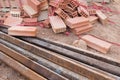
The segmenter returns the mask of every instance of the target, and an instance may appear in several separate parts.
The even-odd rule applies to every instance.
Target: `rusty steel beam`
[[[36,73],[30,69],[26,67],[20,63],[8,56],[1,52],[0,53],[0,60],[7,64],[7,65],[11,67],[22,74],[24,76],[31,80],[47,80],[47,79]]]
[[[64,52],[64,54],[67,54],[73,57],[73,59],[77,60],[81,62],[82,59],[84,62],[84,63],[88,62],[86,63],[92,64],[93,67],[95,63],[95,67],[97,64],[98,68],[102,69],[101,68],[101,66],[103,70],[110,72],[113,74],[118,74],[119,76],[119,66],[115,66],[101,61],[99,60],[97,60],[93,58],[83,55],[79,54],[77,54],[74,52],[72,52],[68,50],[66,52],[67,52],[69,53],[65,53],[65,50],[66,49],[57,48],[57,46],[56,47],[57,51],[59,49],[59,51]],[[15,38],[3,33],[0,33],[0,37],[3,39],[8,41],[14,44],[24,48],[25,50],[24,46],[25,48],[26,46],[24,42],[21,42],[21,40]],[[55,42],[57,45],[60,44],[60,43]],[[38,42],[38,44],[41,42],[35,41],[33,42]],[[48,45],[46,44],[44,43],[44,45]],[[65,46],[63,44],[60,45]],[[104,66],[101,65],[104,64]],[[51,46],[50,47],[51,49]]]
[[[120,60],[118,60],[105,56],[100,54],[96,54],[92,52],[81,49],[79,49],[75,47],[62,43],[56,42],[57,41],[52,41],[44,39],[38,38],[42,41],[44,41],[49,43],[50,44],[57,45],[55,46],[62,47],[71,51],[73,51],[80,54],[93,58],[99,60],[113,65],[118,66],[120,67]],[[0,30],[1,31],[7,33],[7,28],[6,27],[2,27],[1,25]],[[7,37],[3,38],[9,41],[10,40],[6,38],[8,37],[8,35],[6,35]],[[23,40],[27,40],[27,38],[21,37]],[[31,39],[33,38],[28,38],[29,40]],[[3,34],[2,36],[4,37]],[[43,47],[45,47],[44,45]],[[0,34],[0,36],[1,36],[1,35]],[[9,36],[9,37],[10,37],[11,36]],[[34,39],[35,39],[35,38],[34,37]],[[29,41],[29,42],[30,42],[31,41]],[[14,42],[13,43],[14,45]]]
[[[96,74],[94,76],[92,76],[93,74],[89,74],[91,71],[90,72],[88,71],[88,72],[84,72],[84,67],[81,68],[81,67],[79,68],[79,66],[77,65],[76,69],[74,70],[72,68],[74,68],[76,65],[73,65],[73,66],[69,66],[69,65],[72,65],[74,63],[70,64],[71,62],[74,62],[74,60],[70,62],[70,61],[68,61],[67,62],[64,60],[61,61],[62,58],[58,58],[59,55],[58,56],[56,56],[57,54],[55,54],[53,53],[53,54],[48,54],[48,52],[50,53],[50,51],[48,51],[47,52],[43,50],[43,48],[37,47],[36,46],[30,45],[28,43],[23,43],[23,42],[21,42],[21,40],[20,41],[16,41],[19,40],[17,39],[17,40],[16,39],[14,41],[17,42],[17,45],[19,45],[21,47],[27,50],[34,53],[34,54],[36,54],[36,55],[40,56],[48,60],[49,60],[70,70],[82,75],[81,74],[85,76],[87,75],[87,77],[92,78],[93,79],[93,77],[94,77],[94,79],[97,79],[98,80],[100,79],[101,80],[100,78],[98,79],[97,78],[100,77],[100,75],[102,75],[102,77],[103,79],[102,80],[107,80],[108,79],[109,80],[109,79],[107,78],[108,76],[103,78],[103,75],[102,74]],[[80,70],[79,69],[83,70],[83,72],[80,72]],[[69,62],[68,64],[64,64],[65,63]],[[42,54],[39,54],[40,51]],[[97,72],[96,71],[94,72],[93,70],[93,73]],[[49,58],[52,57],[52,59]],[[63,64],[62,64],[62,61],[63,61]],[[54,59],[53,61],[52,59]],[[77,71],[77,69],[79,70]],[[10,40],[10,39],[7,39]],[[49,57],[49,56],[51,56]],[[86,71],[86,69],[85,70]],[[109,78],[111,78],[109,77]],[[26,45],[27,44],[27,45]],[[64,57],[64,56],[63,56]],[[68,59],[69,60],[69,59]],[[71,60],[71,59],[70,59]],[[86,74],[87,73],[87,74]],[[112,79],[112,78],[111,79]]]
[[[81,64],[83,63],[77,62],[73,60],[57,54],[53,52],[49,51],[39,47],[37,47],[28,43],[26,45],[26,42],[25,42],[23,47],[29,51],[34,53],[35,54],[44,58],[55,63],[68,69],[74,72],[89,78],[89,79],[94,80],[115,80],[113,77],[109,76],[108,75],[92,69],[86,65]],[[6,54],[8,50],[3,49],[5,48],[0,48],[2,50],[3,50]],[[20,43],[19,43],[17,44],[22,44]],[[10,52],[9,50],[8,54]]]
[[[81,80],[81,78],[87,80],[87,78],[78,74],[75,73],[71,71],[60,66],[49,61],[45,59],[35,55],[30,52],[19,47],[15,45],[0,39],[0,43],[1,43],[14,50],[25,56],[34,61],[48,68],[49,69],[50,69],[58,74],[59,74],[71,80]]]
[[[0,43],[0,50],[11,57],[23,64],[27,67],[33,70],[39,74],[45,77],[50,80],[68,80],[68,79],[60,75],[59,75],[56,73],[43,66],[39,64],[34,61],[33,61],[30,59],[15,51],[4,45]]]

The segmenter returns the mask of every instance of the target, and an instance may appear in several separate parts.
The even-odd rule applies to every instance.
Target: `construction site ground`
[[[85,34],[91,34],[101,38],[105,40],[117,43],[120,43],[120,14],[114,13],[106,12],[106,15],[109,16],[109,19],[117,24],[110,23],[106,25],[103,25],[99,23],[99,22],[94,25],[94,29],[91,31]],[[71,35],[67,36],[64,34],[63,33],[59,34],[55,34],[52,30],[51,28],[45,29],[47,28],[44,28],[38,27],[39,29],[37,37],[48,39],[55,41],[57,41],[71,45],[72,45],[73,41],[77,40],[78,38],[78,37],[71,33],[69,34]],[[6,65],[2,62],[0,62],[0,80],[28,80],[25,78],[17,72],[8,66]],[[93,52],[94,52],[94,53],[102,55],[116,59],[118,59],[119,61],[120,57],[120,46],[113,45],[108,53],[106,54],[101,53],[91,48],[86,49]],[[119,11],[120,13],[120,0],[116,0],[115,2],[107,5],[108,6],[113,10],[115,11]]]
[[[117,13],[116,12],[120,12],[120,9],[119,11],[120,7],[119,3],[120,1],[118,0],[118,1],[116,0],[116,2],[110,4],[104,5],[107,6],[113,10],[114,11],[116,11],[114,12],[107,12],[105,13],[108,17],[111,22],[107,22],[109,23],[107,25],[103,25],[99,22],[98,21],[95,25],[94,23],[94,27],[93,30],[87,33],[84,34],[91,34],[97,37],[107,41],[113,42],[119,44],[120,44],[120,13],[119,14]],[[39,29],[37,37],[44,38],[49,40],[49,39],[53,41],[56,41],[64,43],[71,45],[72,45],[72,44],[74,41],[79,39],[78,36],[74,35],[71,31],[68,37],[65,33],[57,34],[54,33],[51,28],[46,29],[46,28],[37,27],[39,28]],[[113,45],[108,53],[106,54],[101,53],[93,49],[88,47],[88,49],[86,50],[90,51],[95,52],[93,53],[99,54],[113,58],[118,59],[120,59],[120,46],[114,45],[113,43]]]

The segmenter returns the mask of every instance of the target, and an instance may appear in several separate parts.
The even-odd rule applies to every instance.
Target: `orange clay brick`
[[[94,16],[89,16],[88,18],[91,24],[93,24],[97,22],[98,21],[98,17]]]
[[[37,18],[24,18],[23,21],[26,22],[37,22]]]
[[[11,16],[7,18],[6,19],[4,23],[4,25],[13,26],[15,26],[22,23],[23,19],[18,17],[11,17]]]
[[[49,5],[48,7],[48,0],[38,0],[41,4],[40,5],[40,9],[43,10],[44,10],[48,9]]]
[[[107,24],[108,19],[106,15],[99,10],[97,10],[96,13],[100,21],[103,25],[106,24]]]
[[[72,0],[69,2],[69,5],[74,9],[80,5],[76,2],[77,1]]]
[[[107,53],[112,45],[112,44],[109,43],[99,39],[95,37],[88,35],[86,35],[81,38],[85,41],[86,41],[88,46],[99,51],[103,53]]]
[[[28,5],[23,5],[23,10],[31,17],[35,17],[37,14],[37,12]]]
[[[59,6],[59,8],[64,9],[68,6],[64,3],[60,3]]]
[[[75,11],[67,14],[71,15],[70,16],[74,18],[74,17],[78,17],[78,13],[79,12]]]
[[[37,12],[39,12],[40,8],[40,4],[42,4],[37,0],[27,0],[29,6]]]
[[[11,16],[16,17],[21,17],[21,10],[17,9],[12,9],[10,12]]]
[[[90,24],[82,27],[81,27],[73,29],[73,33],[77,35],[78,35],[91,31],[93,29],[93,25]]]
[[[74,28],[79,27],[84,25],[89,24],[89,22],[88,18],[82,17],[76,17],[74,18],[69,18],[65,20],[67,21],[65,21],[67,26],[71,27],[69,28]]]
[[[57,8],[59,7],[59,3],[56,3],[56,1],[50,1],[49,5]]]
[[[63,10],[69,13],[70,13],[74,12],[74,9],[70,7],[67,5],[67,6],[63,8]]]
[[[80,6],[78,8],[78,13],[82,16],[86,17],[86,19],[89,15],[89,13],[84,7]]]
[[[76,33],[77,33],[85,30],[89,28],[90,28],[94,27],[90,24],[82,27],[79,27],[72,30]]]
[[[92,15],[96,15],[96,10],[94,9],[88,9],[89,14]]]
[[[37,32],[37,28],[35,27],[31,27],[17,26],[12,26],[14,27],[10,27],[8,30],[8,34],[10,35],[17,36],[33,36],[31,37],[36,36]]]
[[[63,11],[63,10],[59,8],[54,12],[64,19],[70,18],[68,14]]]
[[[5,0],[5,6],[8,8],[10,8],[10,5],[8,0]]]
[[[56,16],[50,16],[49,19],[50,19],[50,23],[54,32],[57,33],[63,32],[66,31],[66,26],[62,19],[60,17]]]

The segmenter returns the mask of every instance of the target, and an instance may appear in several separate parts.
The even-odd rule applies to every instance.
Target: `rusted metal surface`
[[[6,63],[6,64],[10,66],[19,72],[23,75],[31,80],[48,80],[46,79],[33,71],[30,69],[26,67],[20,63],[16,61],[8,56],[1,52],[0,53],[0,60],[1,60]]]
[[[37,39],[31,38],[24,38],[24,40],[27,40],[25,41],[30,42],[38,45],[39,46],[46,47],[44,48],[55,50],[53,51],[58,52],[63,55],[73,59],[87,64],[103,70],[111,73],[112,74],[120,76],[120,71],[119,73],[120,67],[118,66],[116,66],[105,62],[100,60],[97,60],[97,59],[86,56],[79,53],[77,53],[68,49],[64,48],[65,45],[61,47],[57,46],[52,44],[51,42],[47,43],[45,43],[49,41],[41,40],[41,41]],[[6,40],[11,42],[12,43],[21,47],[24,46],[22,47],[27,47],[25,48],[23,49],[28,49],[28,46],[24,45],[26,44],[22,42],[17,39],[7,35],[3,33],[0,33],[0,37]],[[35,50],[32,52],[36,53],[36,51]],[[30,49],[34,49],[34,48],[34,47],[32,48]],[[57,45],[59,44],[57,43],[56,43]],[[103,65],[104,63],[104,67]]]
[[[38,38],[25,38],[25,37],[21,37],[24,40],[28,41],[29,42],[33,43],[33,41],[36,41],[36,42],[34,42],[34,44],[37,44],[38,46],[42,46],[42,47],[49,48],[49,49],[53,49],[54,48],[54,51],[56,47],[57,49],[61,49],[61,46],[62,48],[70,50],[70,51],[73,51],[77,53],[82,54],[82,55],[88,56],[88,57],[94,58],[98,60],[102,61],[113,65],[118,66],[120,67],[120,61],[109,57],[104,56],[100,54],[95,54],[96,53],[90,52],[85,50],[79,49],[75,47],[65,44],[54,41],[50,41],[50,40],[41,39],[39,38],[39,40],[41,40],[42,42],[47,42],[48,43],[48,45],[51,45],[51,44],[54,45],[53,48],[51,46],[50,47],[48,46],[46,47],[46,45],[43,45],[43,43],[40,44],[40,42],[39,41],[37,41],[38,40]],[[3,32],[7,33],[7,28],[6,27],[0,27],[0,31],[3,31]],[[6,40],[8,40],[9,41],[9,39],[6,38]],[[36,39],[36,40],[34,40],[34,39]],[[54,47],[55,46],[55,48]],[[32,40],[33,39],[33,40]]]
[[[50,69],[58,74],[59,74],[71,80],[87,80],[87,78],[77,74],[69,70],[62,67],[47,60],[37,56],[19,47],[5,41],[0,39],[0,43],[3,42],[1,43],[12,49],[13,50],[14,50],[21,54],[34,61],[48,68],[49,69]]]
[[[45,67],[33,61],[28,58],[13,50],[1,44],[0,45],[0,50],[11,57],[23,64],[29,68],[40,74],[50,80],[69,80],[59,75]]]
[[[62,48],[66,48],[66,49],[70,47],[68,47],[66,48],[67,47],[59,44],[53,43],[57,45],[54,46],[53,44],[50,44],[51,42],[48,41],[45,41],[48,42],[48,44],[44,44],[43,40],[42,42],[40,42],[42,44],[42,48],[41,45],[37,45],[36,47],[35,45],[32,45],[28,43],[15,38],[14,37],[10,37],[11,36],[5,35],[4,33],[1,33],[0,36],[3,39],[9,42],[12,43],[36,55],[46,59],[56,64],[61,66],[70,70],[78,74],[88,77],[89,79],[91,79],[91,80],[117,80],[115,78],[113,78],[113,76],[111,76],[109,74],[106,74],[107,73],[102,72],[97,69],[92,68],[90,66],[83,64],[83,63],[87,63],[84,60],[83,63],[80,62],[80,60],[78,60],[79,58],[78,58],[78,55],[77,56],[74,56],[75,54],[71,54],[72,56],[74,56],[74,58],[73,57],[68,56],[68,54],[70,54],[71,53],[66,51],[66,53],[69,53],[67,54],[67,57],[65,57],[66,56],[65,51],[64,54],[61,55],[60,51],[59,53],[57,53],[58,51],[55,51],[55,48],[56,48],[56,50],[59,50],[59,48],[57,48],[58,47],[62,46]],[[28,42],[30,42],[33,43],[33,42],[36,42],[39,43],[39,41],[38,42],[36,40],[33,40],[37,38],[24,38],[22,37],[22,39],[26,40],[27,41],[28,40]],[[81,58],[85,60],[86,58],[85,59],[84,58],[82,58],[83,55],[80,56],[80,55],[79,56]],[[87,56],[87,59],[90,59],[89,57],[90,57],[90,55]],[[60,49],[62,52],[64,49]],[[91,59],[94,58],[91,56]],[[109,64],[106,63],[108,66]],[[31,40],[28,40],[28,39],[31,39]],[[75,59],[75,58],[78,58],[78,59]],[[70,51],[69,49],[67,50]],[[34,44],[36,44],[36,43],[34,43]],[[45,45],[44,47],[43,45]],[[53,50],[51,50],[52,48]],[[50,52],[49,50],[51,50]],[[112,66],[114,66],[113,64]],[[4,34],[4,37],[3,34]],[[32,42],[31,42],[32,39]],[[54,47],[57,46],[57,47]],[[73,51],[75,52],[74,50]],[[44,49],[44,48],[46,48]],[[86,54],[88,54],[86,53]],[[118,64],[118,63],[116,62]],[[27,39],[27,40],[26,39]],[[59,45],[59,46],[58,45]],[[54,48],[54,49],[53,48]],[[82,53],[82,52],[81,53]],[[83,52],[84,53],[84,52]],[[79,62],[78,61],[79,61]],[[103,63],[102,63],[103,64]],[[105,64],[105,63],[104,64]],[[119,79],[118,80],[119,80]]]
[[[106,74],[92,69],[86,65],[81,64],[83,63],[77,62],[73,60],[57,54],[55,54],[52,52],[38,47],[34,46],[34,50],[33,48],[30,48],[30,44],[29,46],[30,50],[29,51],[31,52],[35,51],[35,53],[33,53],[44,58],[55,63],[68,69],[81,75],[88,77],[89,79],[96,80],[96,79],[99,80],[116,80],[110,76],[109,76]],[[2,50],[5,52],[6,53],[8,53],[4,51],[6,51],[9,51],[7,50],[3,50],[4,48],[0,48]],[[8,52],[9,54],[10,51]],[[27,44],[29,44],[28,42]]]

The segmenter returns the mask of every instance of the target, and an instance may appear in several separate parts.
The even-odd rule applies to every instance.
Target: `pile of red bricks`
[[[36,29],[38,28],[34,27],[30,27],[33,26],[40,26],[41,24],[47,26],[48,24],[48,17],[45,16],[48,16],[48,0],[0,0],[0,25],[2,25],[13,26],[9,28],[8,32],[10,35],[21,36],[35,36],[36,34],[37,30]],[[35,30],[36,32],[34,32]]]
[[[93,28],[93,24],[96,23],[97,20],[99,19],[99,20],[102,24],[106,24],[107,20],[107,18],[102,12],[102,11],[96,9],[90,8],[88,6],[87,2],[84,0],[85,1],[81,0],[83,1],[79,0],[56,0],[58,1],[54,0],[51,0],[49,4],[50,6],[50,8],[49,13],[50,11],[50,16],[49,18],[56,16],[57,16],[62,19],[62,23],[59,22],[60,25],[61,23],[61,27],[56,26],[57,29],[59,28],[61,30],[63,28],[64,24],[72,30],[72,32],[76,34],[77,35],[79,35],[87,32],[92,30]],[[54,20],[55,19],[50,19],[50,23],[51,25],[53,29],[54,32],[55,30],[55,28],[53,28],[54,27],[56,27],[52,25],[55,24],[56,24],[58,20],[54,21]],[[92,5],[99,7],[100,4],[98,3],[93,3]],[[58,31],[59,33],[61,32],[65,32],[63,31]],[[53,20],[54,22],[55,23],[51,23]]]

